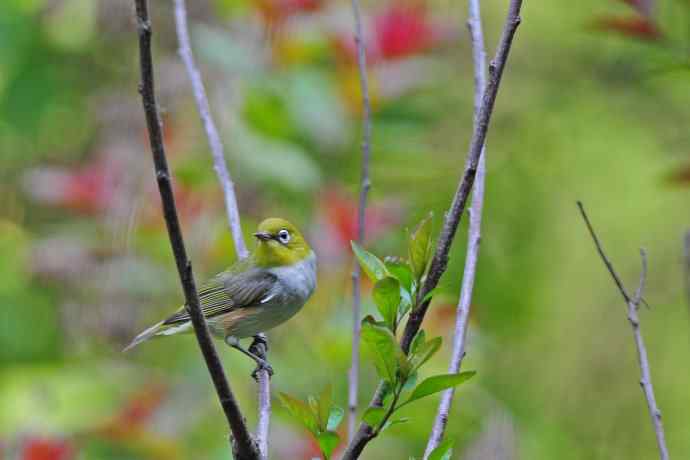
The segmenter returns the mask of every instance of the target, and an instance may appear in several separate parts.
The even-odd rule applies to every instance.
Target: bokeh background
[[[479,374],[458,392],[447,432],[456,442],[455,459],[648,459],[656,457],[654,436],[641,392],[635,352],[623,302],[596,255],[574,203],[583,200],[616,266],[631,288],[640,270],[638,246],[648,249],[650,270],[646,298],[651,308],[640,313],[672,458],[690,458],[690,323],[682,236],[690,227],[688,208],[690,173],[690,5],[686,0],[526,2],[489,133],[487,191],[482,243],[465,367]],[[35,460],[108,459],[228,459],[225,422],[192,335],[150,342],[125,355],[119,351],[141,329],[179,306],[182,298],[155,187],[139,96],[136,39],[132,2],[121,0],[4,0],[0,10],[0,458]],[[336,402],[345,407],[350,348],[352,259],[348,240],[354,239],[361,110],[349,2],[318,0],[202,0],[188,2],[193,44],[225,146],[247,237],[263,216],[285,216],[304,229],[320,257],[319,290],[297,318],[270,333],[274,389],[305,398],[332,383]],[[472,71],[464,2],[445,0],[386,0],[363,2],[374,112],[371,200],[365,245],[379,255],[404,255],[405,231],[432,210],[437,230],[462,170],[472,126]],[[235,259],[221,196],[185,72],[177,55],[171,1],[152,0],[156,71],[168,150],[185,237],[200,280],[226,267]],[[451,264],[424,325],[429,334],[444,336],[444,347],[425,371],[430,375],[446,369],[467,233],[465,218],[452,252]],[[405,410],[412,421],[392,428],[368,447],[364,459],[420,457],[439,399],[430,397]],[[272,459],[310,459],[318,454],[315,444],[275,399],[272,429]],[[251,425],[255,423],[255,388],[248,359],[219,345],[229,376]],[[506,0],[482,1],[488,51],[492,55],[507,8]],[[367,402],[377,381],[373,366],[364,361],[361,402]],[[364,286],[365,312],[373,312],[368,285]]]

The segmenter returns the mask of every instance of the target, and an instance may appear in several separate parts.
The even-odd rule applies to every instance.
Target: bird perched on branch
[[[217,275],[201,287],[198,294],[201,308],[211,333],[256,361],[260,368],[271,370],[266,361],[240,346],[239,339],[251,337],[284,323],[299,311],[314,291],[316,284],[316,256],[298,229],[288,221],[278,218],[270,218],[261,222],[256,233],[257,245],[254,253],[249,257],[236,263],[227,270]],[[128,350],[152,337],[172,335],[192,331],[193,327],[184,305],[174,314],[140,333],[123,351]]]

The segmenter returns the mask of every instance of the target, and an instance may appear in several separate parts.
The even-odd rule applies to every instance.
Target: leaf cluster
[[[362,322],[362,338],[379,377],[384,381],[384,392],[383,405],[379,407],[370,407],[363,413],[363,421],[373,428],[375,436],[392,425],[408,421],[404,418],[392,419],[392,415],[401,408],[415,401],[461,384],[474,375],[473,371],[454,374],[442,374],[429,377],[417,384],[418,370],[441,348],[442,338],[438,337],[427,340],[425,330],[420,330],[413,340],[408,356],[404,353],[396,337],[398,327],[408,313],[430,298],[432,291],[423,299],[417,299],[418,290],[426,277],[432,252],[431,226],[432,220],[429,214],[408,237],[408,259],[388,258],[384,261],[352,242],[353,252],[364,272],[373,283],[372,298],[382,319],[367,316]],[[433,458],[444,459],[452,446],[446,446]]]
[[[298,421],[307,429],[319,446],[325,460],[330,459],[333,452],[339,443],[340,438],[336,431],[344,416],[344,410],[332,403],[332,388],[328,384],[317,397],[309,395],[306,402],[286,393],[279,393],[280,400],[292,417]]]

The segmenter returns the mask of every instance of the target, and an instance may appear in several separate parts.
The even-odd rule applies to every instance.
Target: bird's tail
[[[163,321],[156,324],[145,330],[134,338],[130,344],[125,347],[122,351],[125,352],[133,348],[139,344],[149,339],[154,336],[160,332],[163,326]]]

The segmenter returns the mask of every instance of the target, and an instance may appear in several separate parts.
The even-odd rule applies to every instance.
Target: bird
[[[317,274],[315,254],[299,230],[285,219],[272,217],[262,221],[253,235],[258,242],[253,254],[213,277],[199,289],[198,295],[200,306],[212,335],[253,359],[259,367],[273,372],[266,361],[240,345],[240,339],[255,336],[286,322],[301,310],[316,288]],[[123,351],[127,351],[154,337],[163,337],[192,331],[193,327],[185,304],[173,314],[137,335]]]

